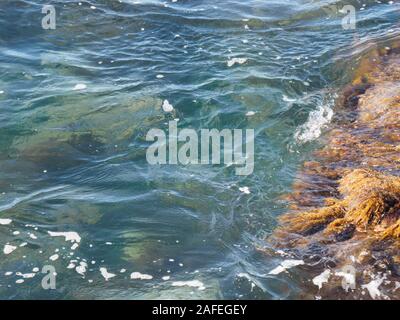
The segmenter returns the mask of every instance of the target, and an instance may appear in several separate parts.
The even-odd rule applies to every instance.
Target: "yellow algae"
[[[330,198],[327,206],[309,211],[281,217],[282,227],[288,232],[292,232],[299,233],[303,235],[309,235],[317,232],[323,230],[325,235],[329,235],[333,234],[338,236],[344,232],[349,233],[357,229],[364,232],[370,231],[374,235],[382,237],[384,233],[387,237],[391,234],[395,235],[396,227],[392,233],[390,232],[393,222],[400,224],[400,177],[391,176],[380,173],[376,171],[364,169],[356,169],[342,178],[338,188],[342,197],[341,200],[334,201]]]

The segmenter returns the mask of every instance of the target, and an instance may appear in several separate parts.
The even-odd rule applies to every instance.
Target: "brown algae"
[[[314,259],[319,255],[320,261],[326,261],[321,268],[322,273],[315,276],[312,294],[327,298],[375,298],[400,298],[400,114],[400,55],[396,44],[389,48],[375,49],[360,61],[352,84],[343,90],[343,94],[338,103],[335,123],[326,137],[326,146],[316,152],[314,161],[306,162],[296,178],[292,193],[286,197],[291,206],[291,212],[281,217],[279,226],[267,240],[277,248],[290,248],[291,253],[305,259]],[[348,286],[344,285],[342,268],[351,266],[355,270],[354,283]]]

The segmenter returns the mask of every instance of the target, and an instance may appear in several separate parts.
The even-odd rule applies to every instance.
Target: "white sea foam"
[[[82,83],[78,83],[80,84],[76,84],[73,89],[74,91],[85,90],[87,87],[87,85]]]
[[[251,193],[249,187],[245,186],[246,187],[239,187],[239,191],[240,191],[245,194],[249,194]]]
[[[304,265],[304,261],[302,260],[286,259],[288,260],[285,260],[277,267],[269,272],[269,274],[274,275],[280,274],[281,273],[289,269],[299,265]]]
[[[234,66],[236,64],[242,64],[246,63],[248,59],[246,58],[233,58],[227,61],[227,66],[230,67]]]
[[[11,246],[13,245],[6,244],[3,249],[3,253],[7,255],[11,253],[18,248],[15,246]]]
[[[0,219],[0,225],[7,225],[11,223],[13,221],[10,219]]]
[[[134,280],[149,280],[153,279],[153,276],[147,274],[143,274],[139,272],[133,272],[132,274],[131,272],[130,278]]]
[[[17,272],[16,275],[21,277],[25,279],[27,279],[35,277],[36,274],[34,273],[26,273],[24,274],[20,272]]]
[[[85,275],[87,269],[87,265],[88,266],[86,262],[81,261],[79,266],[76,267],[75,270],[77,273],[83,276]]]
[[[68,241],[80,243],[81,239],[81,238],[78,233],[73,231],[69,232],[56,232],[48,231],[49,235],[53,237],[56,237],[61,236],[65,237],[65,241]]]
[[[313,278],[312,280],[313,284],[315,284],[320,290],[325,282],[326,283],[327,283],[331,275],[331,270],[327,269],[319,275]]]
[[[317,139],[321,134],[323,129],[331,122],[333,115],[333,111],[330,106],[325,104],[326,105],[320,105],[316,110],[311,112],[306,123],[299,127],[296,131],[294,136],[297,142],[303,143],[311,141]]]
[[[172,283],[172,286],[181,287],[186,286],[191,287],[195,287],[199,289],[197,290],[204,290],[205,288],[204,284],[201,281],[197,280],[192,280],[190,281],[176,281]]]
[[[296,100],[297,99],[287,97],[286,95],[283,95],[282,100],[286,102],[295,102]]]
[[[31,233],[29,233],[30,238],[35,239],[33,240],[37,239],[37,236],[35,234]]]
[[[55,254],[51,256],[48,258],[52,261],[56,261],[59,257],[59,255],[57,254]]]
[[[382,284],[385,279],[385,277],[380,277],[382,278],[377,278],[373,280],[367,284],[360,286],[364,289],[367,289],[370,295],[374,300],[382,296],[382,294],[380,290],[379,289],[380,285]]]
[[[106,281],[107,281],[112,278],[116,276],[116,274],[110,273],[108,272],[106,268],[102,267],[101,269],[100,267],[100,272],[102,276],[103,276]]]
[[[172,112],[174,110],[174,106],[173,108],[172,104],[170,104],[168,100],[164,100],[163,103],[162,107],[163,111],[169,113],[167,112]]]

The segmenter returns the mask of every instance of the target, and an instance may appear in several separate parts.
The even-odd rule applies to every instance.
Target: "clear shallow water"
[[[281,299],[298,297],[309,280],[309,276],[293,268],[290,272],[277,275],[267,274],[283,260],[273,249],[262,255],[256,248],[276,225],[276,218],[287,210],[281,197],[290,190],[299,166],[320,143],[319,136],[328,126],[336,94],[351,77],[351,68],[373,44],[382,44],[398,35],[398,4],[378,3],[374,1],[181,1],[80,1],[50,1],[57,9],[57,30],[43,30],[41,9],[48,1],[2,1],[0,6],[0,217],[13,219],[11,224],[0,226],[0,247],[8,243],[18,248],[11,253],[2,255],[0,266],[0,298],[110,298],[134,299],[157,298],[220,298]],[[252,175],[245,177],[236,176],[233,167],[215,166],[148,166],[145,156],[146,147],[145,135],[150,128],[167,128],[167,121],[179,117],[179,128],[254,128],[256,132],[255,169]],[[16,272],[27,273],[48,264],[55,265],[57,272],[57,290],[42,290],[40,273],[18,285]],[[342,30],[340,18],[330,16],[323,10],[329,3],[340,7],[351,2],[357,9],[357,30]],[[75,251],[62,237],[51,237],[47,231],[75,231],[83,238]],[[84,277],[68,267],[71,260],[88,263]],[[200,280],[205,288],[174,286],[174,281]],[[152,280],[130,280],[131,271],[152,275]],[[175,108],[174,114],[165,114],[160,106],[166,98]],[[103,267],[117,276],[106,282],[98,269]],[[228,67],[227,61],[235,57],[248,59],[246,63]],[[87,84],[87,90],[73,91],[77,83]],[[246,185],[251,194],[244,194],[238,189]],[[48,259],[54,254],[60,255],[56,262]],[[256,112],[253,116],[245,116],[250,111]]]

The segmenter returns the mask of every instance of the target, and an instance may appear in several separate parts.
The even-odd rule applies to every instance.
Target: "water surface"
[[[11,254],[2,254],[0,265],[0,298],[106,299],[205,298],[230,299],[284,299],[300,297],[310,276],[296,268],[277,275],[269,274],[284,258],[270,247],[263,254],[257,248],[265,246],[264,239],[275,227],[277,217],[287,211],[288,204],[281,199],[290,190],[299,167],[322,142],[321,137],[329,127],[337,95],[352,76],[352,67],[374,44],[382,45],[398,36],[399,4],[386,1],[317,1],[295,0],[266,1],[256,0],[238,1],[180,0],[176,2],[152,0],[103,0],[79,1],[1,0],[0,9],[0,218],[13,220],[11,224],[0,225],[0,244],[2,248],[7,244],[17,247]],[[179,119],[179,128],[255,128],[255,172],[249,176],[237,176],[233,167],[218,165],[185,166],[179,165],[150,166],[146,160],[146,132],[152,128],[167,129],[168,120]],[[57,271],[57,290],[42,290],[40,273],[17,284],[24,274],[53,264]],[[356,30],[343,30],[341,15],[325,9],[330,5],[340,9],[348,3],[358,9]],[[57,12],[56,30],[44,30],[41,26],[43,4],[53,4]],[[50,237],[49,232],[75,231],[82,240],[76,249],[62,237]],[[131,272],[152,275],[152,280],[131,280]],[[176,281],[201,281],[202,287],[178,286]],[[161,107],[166,98],[175,108],[172,114],[163,112]],[[229,67],[227,63],[231,58],[246,58],[247,62]],[[99,268],[117,275],[106,282]],[[87,263],[86,271],[81,274],[74,268]],[[86,90],[72,90],[78,84],[86,84]],[[249,195],[239,190],[244,187],[249,187]]]

